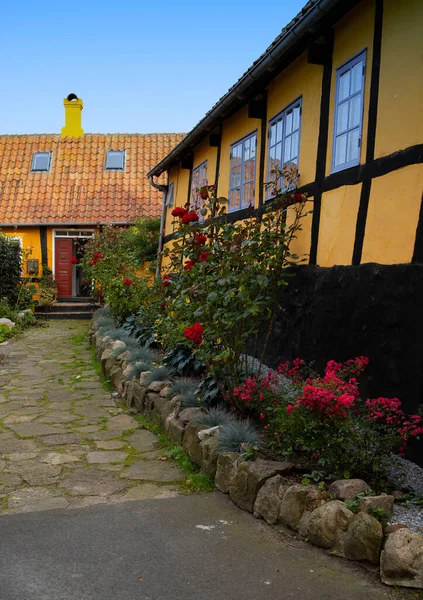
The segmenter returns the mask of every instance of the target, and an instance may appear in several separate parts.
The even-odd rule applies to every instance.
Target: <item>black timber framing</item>
[[[415,263],[423,263],[423,194],[420,208],[419,219],[417,227],[416,234],[414,250],[412,262]]]
[[[367,136],[366,157],[366,165],[374,160],[378,105],[381,53],[382,39],[383,17],[383,0],[376,0],[375,5],[375,16],[373,42],[373,50],[370,89]],[[363,180],[360,197],[359,208],[357,218],[356,229],[352,261],[352,265],[358,265],[361,261],[370,195],[372,178],[369,176]]]
[[[40,225],[39,228],[40,237],[41,255],[41,262],[43,266],[47,266],[48,264],[47,242],[47,226]]]

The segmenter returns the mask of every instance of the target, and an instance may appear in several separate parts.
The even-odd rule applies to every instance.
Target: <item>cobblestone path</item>
[[[0,348],[0,354],[6,355],[0,365],[0,513],[5,514],[60,508],[82,507],[100,503],[117,503],[130,500],[160,498],[178,495],[185,474],[171,461],[160,461],[161,451],[157,449],[157,437],[141,427],[137,420],[117,407],[110,392],[105,390],[96,371],[88,341],[89,322],[71,321],[51,321],[46,328],[31,329],[22,337]]]

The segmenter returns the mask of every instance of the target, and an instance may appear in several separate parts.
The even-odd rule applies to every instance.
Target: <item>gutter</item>
[[[155,274],[156,279],[160,276],[161,258],[161,253],[163,249],[163,236],[165,221],[166,209],[165,211],[166,198],[168,190],[168,186],[155,183],[153,179],[153,175],[148,174],[149,183],[156,189],[163,193],[163,199],[161,215],[159,236],[159,240],[157,254],[157,262]]]
[[[252,84],[261,78],[266,72],[275,70],[279,61],[283,56],[295,43],[299,42],[318,27],[321,18],[325,16],[331,8],[340,3],[341,0],[317,0],[309,9],[304,16],[299,18],[295,17],[292,24],[282,36],[280,40],[270,47],[240,79],[214,106],[205,116],[170,153],[151,170],[147,175],[151,182],[153,176],[158,176],[177,162],[181,155],[190,151],[202,137],[211,131],[216,124],[216,120],[225,118],[225,114],[237,101],[248,98]]]

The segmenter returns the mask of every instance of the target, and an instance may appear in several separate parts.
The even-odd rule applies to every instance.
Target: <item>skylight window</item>
[[[106,170],[117,171],[123,171],[125,163],[125,151],[108,151],[106,157]]]
[[[51,164],[51,152],[35,152],[33,156],[32,166],[31,171],[34,172],[49,172]]]

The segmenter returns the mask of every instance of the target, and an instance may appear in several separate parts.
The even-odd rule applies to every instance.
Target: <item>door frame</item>
[[[56,239],[59,238],[71,239],[80,238],[84,238],[88,239],[93,237],[96,228],[89,228],[91,227],[83,228],[81,227],[69,228],[64,227],[60,229],[53,229],[52,234],[52,270],[53,276],[55,279],[56,262],[55,264],[56,254]],[[73,277],[72,279],[72,289],[73,287]]]

